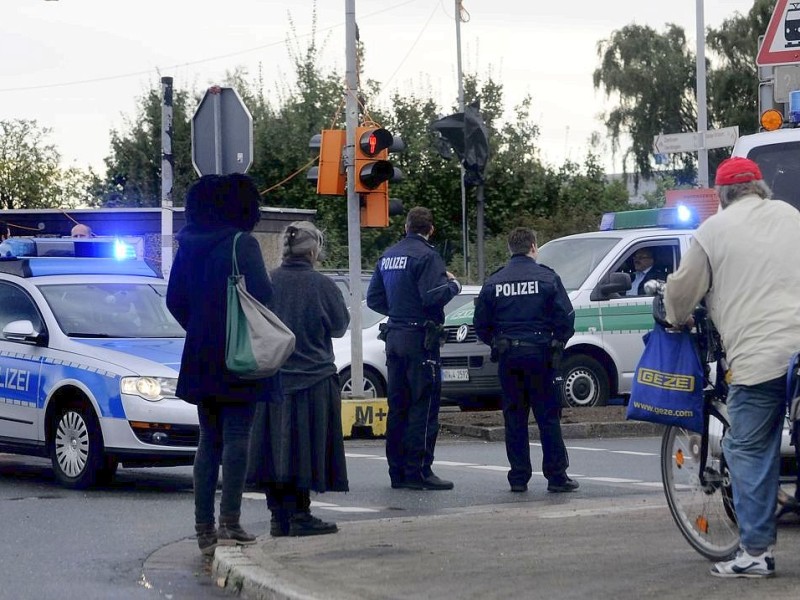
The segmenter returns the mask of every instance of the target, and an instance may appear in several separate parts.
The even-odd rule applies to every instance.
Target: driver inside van
[[[634,271],[630,273],[632,281],[631,289],[627,291],[627,296],[635,296],[644,295],[644,283],[651,280],[658,280],[665,281],[667,276],[666,270],[660,267],[654,267],[654,260],[653,249],[646,247],[636,249],[632,257],[633,267]]]

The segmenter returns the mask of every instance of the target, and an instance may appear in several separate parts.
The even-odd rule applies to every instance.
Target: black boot
[[[273,537],[284,537],[289,535],[290,527],[290,520],[291,512],[286,509],[271,509],[270,534]]]
[[[197,523],[195,526],[197,540],[199,548],[202,554],[206,556],[211,556],[213,555],[218,544],[217,532],[214,523]]]
[[[290,522],[288,536],[305,536],[331,534],[338,532],[337,524],[325,522],[313,516],[308,512],[299,512],[292,515]]]
[[[252,545],[256,543],[256,537],[243,530],[239,522],[239,517],[231,518],[220,516],[220,520],[219,527],[217,531],[217,543],[222,546],[241,545]]]

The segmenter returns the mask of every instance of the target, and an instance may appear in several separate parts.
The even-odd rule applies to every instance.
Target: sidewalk
[[[709,591],[708,563],[685,544],[672,522],[662,496],[642,496],[610,506],[607,518],[598,520],[596,503],[576,494],[549,494],[542,489],[530,490],[530,503],[454,510],[445,515],[406,517],[340,523],[339,534],[302,538],[273,538],[266,534],[259,537],[255,547],[218,547],[212,566],[213,582],[248,599],[293,600],[415,599],[420,598],[443,599],[540,598],[555,599],[613,597],[620,600],[669,597],[675,593],[674,574],[676,551],[692,563],[693,576],[703,587],[703,598],[727,598]],[[562,424],[565,439],[659,435],[660,427],[645,423],[624,422]],[[609,576],[609,572],[623,574],[620,565],[629,558],[635,561],[650,560],[640,568],[649,573],[655,568],[663,573],[662,581],[647,594],[631,587],[628,578]],[[494,441],[503,439],[503,428],[461,424],[442,424],[443,429],[453,434]],[[642,540],[661,540],[666,533],[648,533],[653,513],[672,541],[671,553],[657,560],[649,557]],[[605,529],[596,542],[589,543],[592,527]],[[617,540],[602,540],[613,530],[620,532]],[[610,518],[619,519],[619,527],[608,529]],[[539,438],[536,426],[531,428],[531,439]],[[586,510],[585,519],[564,519],[581,515]],[[573,555],[583,555],[577,565]],[[761,599],[761,595],[737,597]],[[400,493],[442,493],[404,491]]]
[[[211,572],[217,584],[247,599],[293,600],[475,599],[486,600],[510,598],[560,600],[604,598],[631,600],[683,597],[710,600],[781,598],[796,597],[800,568],[795,551],[800,541],[799,527],[782,528],[776,556],[778,576],[768,580],[721,580],[708,575],[710,563],[690,548],[677,531],[661,495],[643,495],[610,500],[601,509],[596,502],[576,494],[548,494],[542,490],[530,491],[531,502],[520,505],[483,506],[442,515],[342,523],[339,534],[304,538],[259,538],[256,546],[217,548]]]

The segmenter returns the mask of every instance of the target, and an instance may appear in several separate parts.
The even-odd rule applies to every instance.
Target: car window
[[[446,315],[466,305],[471,304],[478,295],[471,293],[462,293],[451,299],[444,307],[444,314]]]
[[[165,300],[166,286],[160,285],[129,283],[82,283],[78,284],[63,284],[41,285],[40,290],[51,309],[60,327],[66,335],[76,337],[136,337],[185,337],[184,331],[167,309]]]
[[[35,330],[42,331],[43,327],[40,315],[34,303],[25,291],[14,285],[6,283],[0,283],[0,331],[10,322],[21,320],[28,320],[32,322]]]
[[[552,268],[560,277],[564,286],[567,291],[580,289],[587,278],[615,245],[619,243],[620,237],[592,237],[586,238],[556,239],[545,244],[539,249],[537,262]]]

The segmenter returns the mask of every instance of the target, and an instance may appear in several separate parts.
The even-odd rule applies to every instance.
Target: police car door
[[[638,289],[632,289],[628,293],[617,294],[602,305],[601,312],[601,325],[604,344],[617,367],[618,375],[619,393],[626,394],[630,392],[634,371],[644,349],[643,336],[653,328],[652,305],[652,296],[638,293]],[[637,240],[625,248],[619,259],[614,262],[609,273],[620,272],[628,273],[633,281],[636,274],[634,263],[634,256],[638,258],[649,253],[652,258],[652,265],[645,279],[653,278],[662,280],[677,267],[680,255],[680,239],[676,237],[650,238]]]
[[[40,333],[43,329],[42,319],[32,299],[21,287],[6,281],[0,281],[0,330],[3,334],[0,338],[0,443],[11,443],[17,445],[35,445],[37,441],[41,409],[39,395],[39,387],[42,351],[32,342],[22,340],[20,334],[29,323]]]

